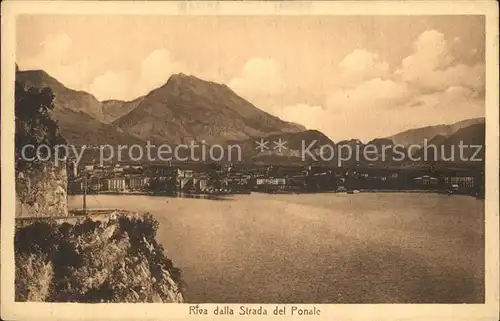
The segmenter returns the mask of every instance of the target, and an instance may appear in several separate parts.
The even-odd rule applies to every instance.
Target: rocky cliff
[[[105,220],[95,220],[87,219],[73,224],[67,223],[60,224],[46,219],[34,221],[29,224],[20,221],[16,229],[15,242],[15,258],[16,262],[15,295],[16,301],[73,302],[87,303],[110,302],[164,302],[181,303],[185,301],[186,290],[181,279],[181,273],[164,254],[163,248],[155,239],[158,222],[148,215],[132,217],[128,215],[121,215]]]
[[[67,201],[67,172],[65,164],[57,166],[51,162],[44,162],[35,166],[31,166],[17,171],[16,184],[16,217],[35,216],[68,216]]]

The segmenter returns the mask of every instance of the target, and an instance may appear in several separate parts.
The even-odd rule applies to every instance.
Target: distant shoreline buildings
[[[361,168],[332,168],[317,166],[250,166],[218,165],[192,166],[187,164],[174,166],[152,165],[130,165],[120,164],[101,166],[86,164],[79,170],[73,169],[69,171],[68,194],[95,193],[144,193],[148,194],[191,193],[211,194],[226,193],[249,193],[253,191],[270,193],[335,192],[343,192],[353,190],[378,191],[401,191],[422,190],[479,196],[484,196],[484,171],[476,169],[446,169],[420,168],[416,169],[398,168],[391,169]]]

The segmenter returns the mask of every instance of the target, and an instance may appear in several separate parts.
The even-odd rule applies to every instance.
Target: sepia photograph
[[[11,19],[12,32],[9,65],[2,61],[2,72],[11,67],[7,90],[2,92],[2,201],[10,204],[9,214],[2,205],[2,253],[10,241],[12,264],[2,259],[2,288],[6,263],[13,278],[14,303],[154,303],[183,303],[182,316],[305,316],[329,318],[325,304],[486,304],[490,285],[498,306],[498,87],[486,90],[491,68],[498,79],[498,46],[488,49],[487,14],[335,14],[312,14],[311,3],[280,2],[246,11],[244,4],[232,3],[239,11],[224,12],[222,2],[171,2],[176,11],[112,13],[109,2],[103,11],[20,12]],[[274,8],[275,14],[259,14],[259,8]],[[487,6],[498,20],[498,6]],[[8,240],[4,232],[12,220]],[[288,8],[296,14],[278,14]],[[489,262],[488,251],[497,252]]]

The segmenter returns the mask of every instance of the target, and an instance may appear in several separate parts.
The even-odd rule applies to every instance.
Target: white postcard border
[[[442,304],[308,304],[303,307],[317,306],[323,311],[318,319],[333,320],[364,320],[368,319],[387,320],[397,319],[426,320],[498,320],[499,282],[499,154],[498,45],[498,4],[494,1],[413,1],[287,2],[183,2],[85,1],[8,1],[2,3],[2,31],[1,116],[2,125],[1,146],[2,155],[1,170],[2,215],[1,236],[1,315],[3,319],[13,320],[44,319],[120,319],[169,319],[193,319],[208,318],[188,314],[188,304],[84,304],[62,303],[26,303],[14,302],[14,256],[13,252],[15,199],[14,184],[14,110],[13,106],[15,67],[15,18],[21,14],[143,14],[157,15],[162,14],[181,15],[185,14],[202,15],[383,15],[436,15],[453,14],[486,15],[486,196],[485,200],[486,222],[486,252],[485,272],[486,304]],[[266,317],[232,316],[241,319],[271,318],[278,321],[284,318],[270,315]],[[267,310],[272,310],[277,304],[265,304]],[[203,304],[208,309],[213,309],[217,304]],[[312,317],[292,317],[298,321]],[[241,304],[232,304],[235,311]],[[208,316],[210,320],[224,317]]]

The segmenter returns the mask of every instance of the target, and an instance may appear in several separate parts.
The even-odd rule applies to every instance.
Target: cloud
[[[360,49],[356,49],[344,57],[340,62],[338,66],[339,71],[333,82],[332,90],[326,95],[325,106],[329,109],[336,113],[342,113],[342,110],[363,109],[367,111],[377,108],[387,108],[405,102],[411,94],[411,90],[406,83],[396,81],[393,76],[389,71],[389,64],[381,59],[379,54]]]
[[[410,108],[417,106],[419,112],[424,110],[428,113],[436,115],[437,118],[442,117],[444,121],[449,121],[460,115],[474,115],[470,117],[479,117],[484,116],[484,99],[478,96],[476,92],[469,88],[461,86],[451,86],[444,90],[432,93],[419,95],[415,97],[402,108]],[[443,113],[443,110],[451,111],[448,113]]]
[[[137,66],[126,71],[109,70],[96,76],[91,76],[89,72],[91,65],[87,60],[71,60],[73,46],[71,38],[65,33],[48,35],[41,44],[41,49],[33,56],[22,59],[18,62],[22,70],[42,69],[71,89],[88,91],[100,100],[113,99],[120,99],[129,100],[134,99],[164,84],[172,74],[181,72],[189,73],[189,69],[181,60],[176,60],[167,49],[156,49],[143,58]]]
[[[424,90],[444,90],[449,87],[454,86],[465,86],[480,91],[484,88],[484,64],[480,63],[473,65],[469,65],[458,63],[456,58],[451,54],[450,50],[451,46],[445,38],[443,34],[435,30],[429,30],[422,33],[414,43],[413,48],[413,53],[402,60],[401,67],[396,71],[396,75],[400,77],[403,81],[410,83]],[[452,43],[458,42],[456,37]]]
[[[443,34],[435,30],[427,30],[422,33],[413,44],[413,53],[402,60],[402,67],[400,71],[404,80],[412,80],[427,72],[431,72],[439,68],[447,67],[454,59],[449,52],[449,46]]]
[[[139,94],[145,94],[153,89],[165,84],[169,77],[173,74],[182,72],[189,73],[187,66],[182,62],[175,59],[167,49],[159,49],[152,52],[142,60],[141,65],[139,88]]]
[[[252,58],[247,60],[240,74],[229,81],[228,86],[238,93],[245,97],[254,98],[264,95],[274,95],[282,93],[285,89],[285,82],[281,75],[277,64],[273,59],[259,58]]]
[[[49,35],[42,43],[42,49],[38,56],[40,58],[42,58],[47,61],[54,60],[52,61],[58,62],[63,59],[67,54],[70,49],[72,44],[72,39],[66,34],[62,33],[62,34],[53,35]]]
[[[70,37],[64,33],[49,35],[41,44],[41,49],[35,56],[24,59],[18,62],[22,70],[40,69],[44,70],[70,88],[79,89],[83,90],[87,89],[89,75],[88,70],[91,64],[86,60],[78,60],[71,63],[67,61],[69,55],[72,49],[72,41]]]
[[[451,45],[459,43],[460,38],[453,38],[450,44],[441,32],[434,30],[426,30],[414,41],[411,53],[401,61],[395,72],[391,72],[390,67],[378,54],[361,49],[357,49],[345,56],[338,65],[338,73],[332,81],[335,85],[325,98],[323,117],[335,120],[336,127],[322,127],[325,133],[336,139],[358,138],[368,140],[378,137],[384,137],[399,131],[422,126],[456,122],[468,117],[481,117],[485,115],[484,94],[485,68],[483,63],[467,64],[454,57],[451,53]],[[304,108],[304,115],[308,115]]]
[[[90,92],[96,96],[99,100],[112,99],[117,99],[132,100],[142,95],[146,95],[152,90],[160,86],[164,85],[172,74],[183,72],[189,72],[189,70],[183,62],[175,59],[167,49],[157,49],[145,56],[136,69],[135,76],[130,73],[109,71],[94,78],[89,88]]]
[[[389,52],[379,53],[367,48],[354,48],[331,69],[330,62],[295,61],[293,69],[289,61],[266,57],[250,56],[239,70],[223,61],[209,66],[189,64],[166,48],[158,48],[135,60],[135,64],[118,69],[100,70],[101,74],[89,73],[91,67],[98,68],[91,61],[74,59],[78,53],[70,37],[63,33],[49,35],[42,44],[38,53],[19,62],[20,69],[43,69],[70,88],[89,91],[99,99],[118,99],[131,100],[164,84],[172,74],[181,72],[218,82],[224,82],[237,93],[257,106],[285,120],[301,123],[311,129],[318,129],[336,140],[355,137],[363,139],[385,136],[404,129],[438,123],[448,123],[469,117],[478,117],[484,115],[485,63],[471,63],[483,59],[479,54],[481,48],[467,48],[463,55],[465,38],[449,37],[437,30],[426,30],[414,40],[410,49],[402,58],[395,57]],[[325,69],[321,73],[313,68],[325,62]],[[337,59],[332,52],[332,60]]]
[[[352,85],[367,80],[375,78],[381,78],[387,76],[389,69],[389,64],[380,58],[379,54],[366,51],[362,49],[356,49],[351,53],[344,57],[343,59],[339,64],[341,82],[337,85]]]
[[[89,87],[89,91],[98,99],[102,101],[110,99],[117,99],[117,97],[127,97],[126,94],[127,93],[133,92],[132,83],[131,79],[127,75],[109,71],[105,73],[94,78],[93,81]]]
[[[332,125],[323,127],[322,131],[334,140],[357,138],[365,142],[378,137],[386,137],[405,130],[425,126],[443,124],[450,124],[467,118],[484,117],[484,99],[476,96],[473,90],[465,87],[455,86],[442,91],[426,94],[414,95],[405,102],[394,104],[392,108],[380,108],[374,104],[367,108],[353,108],[335,109],[334,113],[326,111],[325,115]]]
[[[328,93],[325,105],[330,108],[371,108],[392,107],[396,108],[407,102],[410,98],[434,92],[445,91],[450,88],[461,87],[468,89],[475,95],[480,95],[484,90],[484,81],[485,69],[483,63],[469,65],[459,62],[450,52],[450,46],[443,33],[435,30],[427,30],[420,34],[413,44],[412,53],[401,61],[399,68],[394,72],[389,71],[389,65],[381,59],[379,55],[362,49],[357,49],[345,56],[339,64],[339,73],[336,80],[340,85],[335,86],[332,92]],[[455,37],[452,42],[460,42],[459,38]]]
[[[387,108],[404,101],[410,96],[410,90],[405,83],[400,83],[389,80],[384,80],[380,78],[375,78],[357,84],[355,87],[344,89],[339,89],[335,90],[328,95],[326,101],[327,106],[336,110],[343,109],[353,110],[353,108],[366,110],[368,112],[373,108]]]
[[[298,103],[300,104],[289,105],[282,107],[277,107],[274,109],[281,119],[286,121],[298,123],[303,125],[309,129],[314,129],[318,130],[323,131],[327,130],[330,125],[331,127],[331,112],[327,110],[321,106],[317,105],[310,105],[302,103]]]

